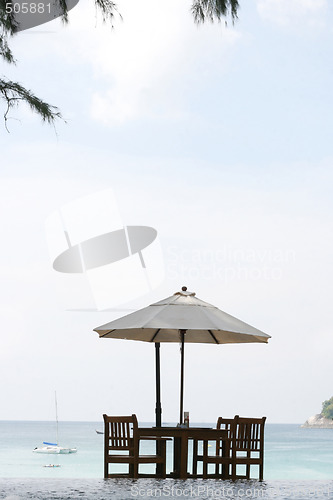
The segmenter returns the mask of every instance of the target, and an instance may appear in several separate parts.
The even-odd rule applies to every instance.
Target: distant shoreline
[[[329,419],[325,417],[321,414],[316,414],[308,419],[305,423],[300,426],[303,428],[313,428],[320,429],[318,428],[325,429],[333,429],[333,420]]]

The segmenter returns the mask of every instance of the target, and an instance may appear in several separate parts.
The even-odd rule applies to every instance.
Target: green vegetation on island
[[[322,403],[322,410],[321,414],[325,417],[329,419],[333,419],[333,397],[330,398]]]

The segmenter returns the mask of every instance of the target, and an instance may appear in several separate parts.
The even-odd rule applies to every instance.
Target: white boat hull
[[[76,453],[78,449],[74,448],[66,448],[58,446],[41,446],[43,447],[36,448],[32,451],[36,453],[51,454],[67,454]]]
[[[47,454],[69,454],[76,453],[78,449],[74,448],[69,448],[63,447],[58,445],[58,421],[57,406],[57,402],[56,391],[55,394],[55,399],[56,421],[56,442],[53,442],[43,441],[42,445],[43,446],[37,447],[32,451],[36,453]]]

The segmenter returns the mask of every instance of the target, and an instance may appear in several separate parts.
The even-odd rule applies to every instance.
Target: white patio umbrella
[[[172,296],[94,329],[99,334],[100,338],[109,338],[135,340],[155,343],[156,371],[156,427],[161,426],[160,375],[160,356],[159,351],[161,342],[181,342],[181,371],[180,394],[180,425],[183,420],[184,368],[184,342],[195,343],[210,343],[217,344],[240,343],[250,343],[254,342],[267,343],[270,336],[238,319],[222,311],[216,307],[197,298],[193,292],[188,292],[186,287],[182,287],[181,291],[176,293]]]

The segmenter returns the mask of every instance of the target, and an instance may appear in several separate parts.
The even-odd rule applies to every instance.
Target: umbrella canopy
[[[159,395],[159,342],[180,342],[182,346],[181,353],[181,386],[180,423],[182,423],[184,364],[184,342],[221,344],[236,343],[250,343],[254,342],[267,343],[270,336],[238,319],[224,312],[212,305],[197,298],[194,292],[188,292],[186,287],[182,287],[182,290],[167,298],[142,309],[94,329],[101,338],[127,339],[155,343],[156,349],[156,365],[157,399]],[[156,410],[156,416],[161,411],[157,401]],[[160,422],[160,418],[156,420]]]

